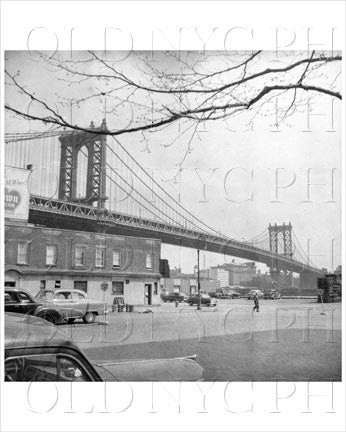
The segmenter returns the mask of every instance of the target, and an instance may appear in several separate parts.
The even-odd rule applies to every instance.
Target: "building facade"
[[[220,285],[220,288],[224,288],[228,286],[229,286],[229,271],[224,268],[222,267],[224,266],[214,266],[216,267],[211,267],[209,271],[209,277],[212,279],[219,281]]]
[[[256,271],[256,266],[255,262],[243,262],[245,263],[235,264],[237,263],[224,264],[223,267],[225,270],[229,271],[229,285],[240,285],[243,283],[251,282],[254,277],[256,277],[257,269]]]
[[[197,292],[197,277],[192,274],[181,274],[177,275],[174,275],[170,278],[162,278],[160,284],[161,292],[179,292],[187,294],[192,294]],[[206,292],[211,292],[215,290],[220,287],[219,281],[207,278],[200,278],[200,287],[201,291]]]
[[[96,299],[103,299],[103,292],[100,283],[107,282],[106,300],[108,304],[112,303],[114,297],[123,297],[125,302],[134,305],[149,305],[160,304],[159,286],[161,276],[159,272],[161,245],[160,240],[82,232],[33,226],[25,223],[20,225],[16,222],[6,221],[5,226],[5,285],[24,288],[34,295],[40,290],[46,289],[71,288],[81,289],[87,292],[90,297]]]

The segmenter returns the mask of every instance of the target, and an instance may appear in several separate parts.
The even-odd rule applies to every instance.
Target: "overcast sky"
[[[227,121],[206,122],[192,140],[190,150],[179,172],[179,165],[185,153],[190,136],[188,132],[182,135],[172,144],[184,125],[175,124],[162,131],[146,134],[146,139],[139,133],[120,135],[119,140],[141,165],[154,173],[155,179],[186,208],[215,229],[233,238],[250,239],[265,229],[271,223],[291,222],[295,233],[305,251],[309,238],[311,259],[317,266],[331,268],[341,263],[341,103],[325,95],[314,98],[310,106],[302,104],[284,125],[275,128],[274,100],[270,111],[257,115],[250,126],[251,114],[247,113]],[[98,82],[87,82],[72,87],[53,69],[37,57],[33,59],[25,52],[7,52],[6,68],[13,73],[20,70],[19,81],[37,94],[43,96],[67,118],[71,118],[71,109],[59,106],[57,95],[77,98],[99,89],[106,88],[106,84]],[[104,117],[105,101],[101,98],[87,103],[80,108],[73,106],[72,113],[73,122],[87,127],[92,119],[98,126]],[[169,259],[171,267],[180,265],[185,272],[191,272],[196,262],[196,251],[163,244],[161,257]],[[126,124],[133,114],[133,108],[125,104],[112,113],[107,113],[107,124],[111,129]],[[41,123],[18,120],[6,114],[6,132],[15,132],[47,129]],[[136,65],[144,67],[135,54],[121,62],[122,68],[136,78],[143,76],[136,69]],[[8,103],[25,108],[34,109],[11,88],[7,88],[5,98]],[[169,71],[176,71],[177,65],[170,57],[157,53],[152,61]],[[217,254],[205,253],[202,257],[202,266],[221,264],[232,259]],[[225,60],[214,53],[208,57],[207,67],[213,68],[221,65]],[[262,57],[261,62],[254,65],[255,70],[261,70],[266,57]],[[113,102],[111,98],[107,98],[106,105],[109,109]],[[308,174],[311,182],[321,184],[308,187]],[[77,53],[73,53],[77,61],[83,57]],[[267,52],[267,59],[273,58],[273,53]],[[276,186],[286,186],[292,184],[288,187],[276,190]],[[134,107],[135,116],[139,113]]]

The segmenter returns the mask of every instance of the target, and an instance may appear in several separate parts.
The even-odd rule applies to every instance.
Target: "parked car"
[[[54,325],[36,317],[6,312],[5,317],[4,371],[5,381],[36,381],[40,382],[51,381],[76,382],[92,381],[194,381],[203,379],[204,370],[197,362],[197,355],[178,358],[139,360],[130,360],[115,362],[105,362],[99,359],[92,364],[75,343],[71,341]]]
[[[218,292],[210,292],[208,293],[210,297],[218,299],[222,298],[222,293]]]
[[[276,289],[272,289],[270,290],[266,290],[264,293],[264,299],[273,299],[273,300],[282,298],[282,296]]]
[[[217,301],[216,299],[211,297],[207,294],[206,293],[202,293],[201,295],[200,293],[201,299],[201,305],[211,306],[215,306],[217,305]],[[194,305],[195,303],[197,306],[198,302],[198,294],[191,294],[189,297],[187,302],[188,302],[190,306]]]
[[[181,302],[186,301],[187,296],[186,295],[186,294],[178,292],[173,292],[166,294],[162,294],[161,297],[164,303],[165,302],[177,302],[175,301]]]
[[[241,294],[237,292],[230,292],[229,295],[231,299],[236,299],[241,298]]]
[[[105,308],[103,302],[91,299],[88,296],[84,291],[76,289],[58,289],[56,290],[47,290],[41,291],[36,295],[36,299],[48,305],[52,304],[59,308],[67,316],[69,324],[73,322],[77,319],[83,319],[84,322],[89,324],[94,322],[97,316],[107,313],[107,304]]]
[[[247,298],[248,300],[253,299],[253,298],[256,292],[259,298],[262,298],[264,296],[263,292],[260,290],[256,289],[252,289],[252,291],[251,289],[247,295]]]
[[[64,314],[62,310],[54,306],[48,306],[43,302],[37,301],[25,290],[17,288],[5,288],[4,300],[5,308],[5,312],[11,312],[23,314],[28,314],[33,315],[39,317],[56,324],[65,323],[67,318]]]

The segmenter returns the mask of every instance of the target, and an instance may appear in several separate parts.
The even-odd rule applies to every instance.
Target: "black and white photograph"
[[[342,307],[343,231],[343,52],[335,41],[341,29],[330,26],[319,33],[307,25],[304,31],[305,44],[295,44],[296,33],[280,26],[270,28],[276,45],[238,43],[254,38],[254,28],[238,26],[201,28],[192,25],[196,49],[184,43],[184,27],[179,25],[172,44],[162,29],[141,29],[141,34],[152,43],[144,48],[132,33],[120,29],[120,24],[102,28],[103,47],[83,46],[77,27],[67,30],[71,47],[58,43],[59,32],[35,21],[22,49],[3,43],[3,131],[2,139],[3,207],[2,300],[3,398],[17,387],[31,414],[44,413],[33,430],[44,430],[44,418],[60,404],[58,388],[71,394],[71,414],[73,388],[86,401],[100,383],[125,392],[116,413],[128,410],[137,397],[132,382],[144,402],[145,387],[152,386],[146,413],[157,413],[154,386],[179,384],[179,414],[181,409],[180,388],[198,388],[195,412],[207,414],[206,402],[211,388],[221,389],[222,409],[228,413],[252,413],[256,404],[246,396],[260,385],[271,388],[275,396],[265,413],[279,413],[289,399],[305,385],[299,413],[312,413],[318,391],[327,393],[318,400],[323,413],[335,413],[333,386],[343,385]],[[328,416],[320,423],[324,430],[340,430],[341,424],[329,423]],[[188,430],[213,430],[210,414],[206,423]],[[176,391],[163,395],[168,412]],[[83,430],[101,430],[95,417]],[[57,389],[51,404],[44,388]],[[258,425],[244,423],[241,430],[260,430]],[[121,424],[121,430],[143,430],[139,426]],[[114,49],[114,38],[120,39],[126,48]],[[223,42],[215,48],[208,43],[214,37]],[[46,2],[54,4],[69,3],[90,5],[96,2]],[[216,424],[214,430],[229,430],[226,425]],[[256,395],[262,405],[267,398]],[[238,2],[216,2],[221,6]],[[106,7],[116,2],[99,2]],[[157,422],[151,431],[163,426]]]

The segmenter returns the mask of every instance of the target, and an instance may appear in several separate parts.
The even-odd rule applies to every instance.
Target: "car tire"
[[[83,320],[84,322],[88,324],[90,324],[94,322],[95,322],[96,316],[96,314],[92,312],[88,312],[84,315]]]
[[[44,320],[53,324],[55,324],[56,319],[55,321],[53,314],[48,311],[46,311],[38,315],[39,318],[44,319]]]

